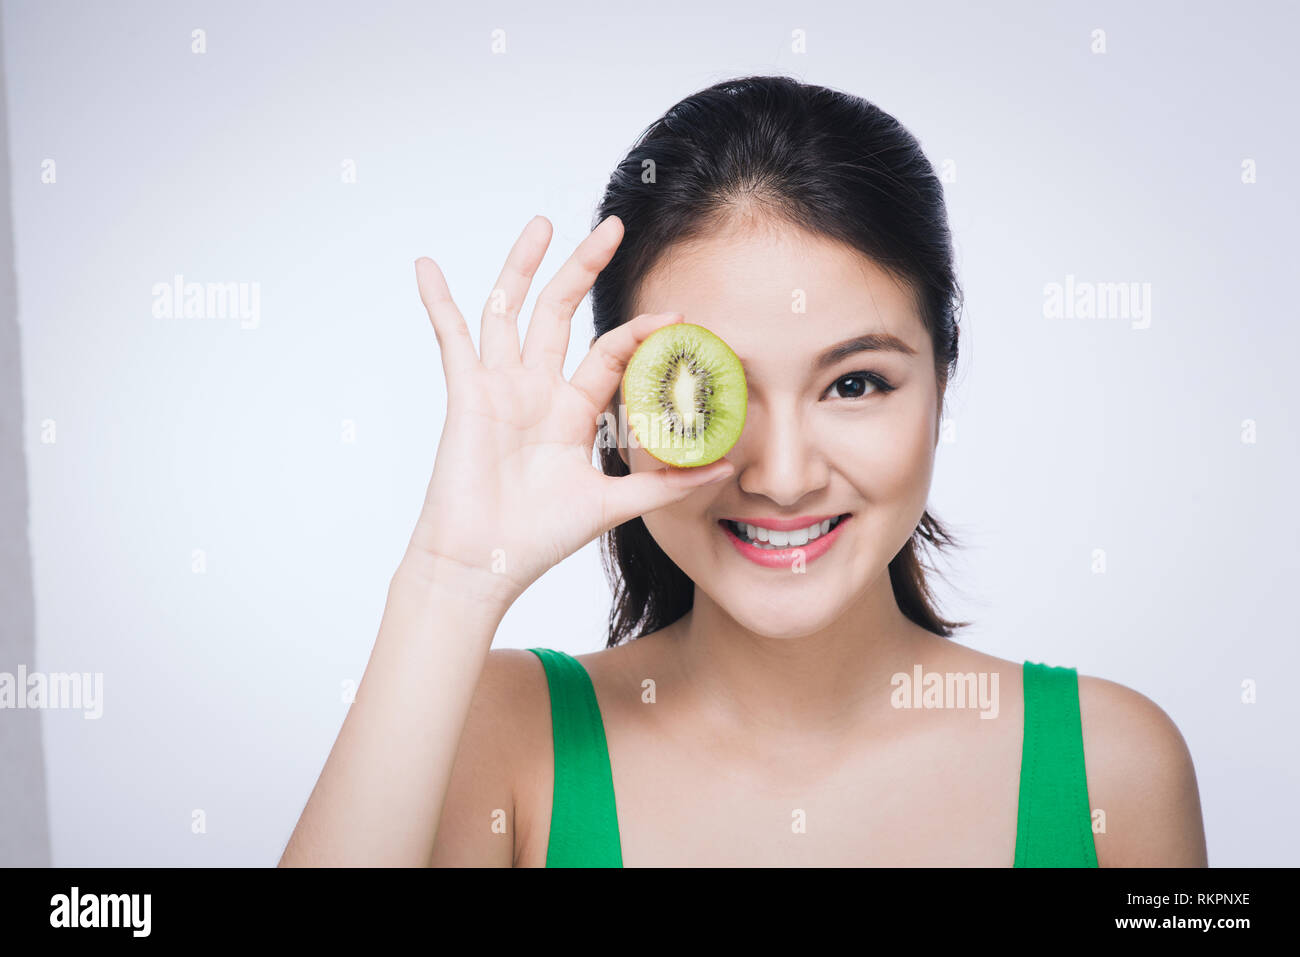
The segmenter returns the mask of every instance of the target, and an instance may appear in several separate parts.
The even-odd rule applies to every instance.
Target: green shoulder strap
[[[1014,867],[1097,867],[1086,778],[1076,669],[1025,661],[1023,665],[1024,707],[1024,729]]]
[[[589,673],[576,659],[563,652],[542,648],[529,648],[543,663],[549,687],[554,745],[554,785],[546,867],[623,867],[611,768],[602,718]]]

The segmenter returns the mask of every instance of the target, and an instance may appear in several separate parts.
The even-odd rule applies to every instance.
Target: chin
[[[796,639],[812,635],[831,627],[843,611],[838,604],[808,595],[786,598],[778,591],[764,597],[737,595],[734,599],[728,594],[714,599],[740,626],[758,636],[775,640]]]

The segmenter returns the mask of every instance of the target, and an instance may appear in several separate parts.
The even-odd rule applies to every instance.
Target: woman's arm
[[[704,484],[725,478],[735,470],[726,460],[698,468],[652,470],[619,477],[606,476],[591,464],[599,416],[607,410],[632,355],[651,332],[684,318],[678,314],[642,314],[601,335],[568,381],[563,374],[573,312],[613,255],[623,234],[619,219],[609,216],[582,242],[540,294],[521,348],[517,314],[550,240],[550,224],[536,216],[514,244],[481,317],[481,358],[438,264],[424,256],[415,263],[419,291],[438,340],[447,387],[446,415],[428,491],[405,555],[392,580],[378,636],[356,697],[315,788],[282,856],[280,864],[423,865],[430,861],[457,753],[494,634],[511,603],[544,572],[613,526],[683,499]],[[483,782],[471,780],[475,793],[500,793],[500,760]],[[491,735],[479,721],[466,744],[476,752]],[[501,698],[499,687],[482,700]]]
[[[424,866],[429,861],[460,738],[495,630],[509,606],[510,593],[478,572],[443,561],[406,558],[393,577],[378,635],[358,691],[317,783],[280,860],[280,866]],[[510,848],[502,842],[508,867]]]

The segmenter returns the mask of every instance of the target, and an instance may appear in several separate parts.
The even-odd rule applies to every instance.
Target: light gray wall
[[[28,529],[28,490],[24,440],[25,409],[23,403],[20,334],[12,229],[8,116],[0,117],[0,672],[17,676],[20,665],[34,670],[35,646],[34,602]],[[50,851],[40,710],[0,710],[0,866],[48,866]],[[6,81],[4,37],[7,17],[0,15],[0,111],[4,110],[11,94]]]
[[[476,318],[514,237],[540,211],[557,227],[533,297],[584,233],[610,169],[643,128],[680,97],[729,75],[777,71],[859,93],[899,117],[957,178],[946,187],[969,310],[930,502],[971,544],[953,565],[947,612],[980,622],[966,640],[998,656],[1068,665],[1139,689],[1175,718],[1196,759],[1213,865],[1297,864],[1300,838],[1288,823],[1300,793],[1293,742],[1300,706],[1288,679],[1300,665],[1294,611],[1297,553],[1294,259],[1297,209],[1295,7],[1276,3],[864,3],[592,4],[569,16],[546,4],[166,3],[4,2],[20,352],[7,297],[3,344],[5,529],[21,530],[25,448],[34,587],[19,538],[4,535],[5,654],[30,655],[33,586],[41,668],[103,675],[103,717],[44,713],[52,858],[57,865],[267,864],[276,861],[344,718],[343,682],[359,679],[433,463],[444,403],[437,347],[417,297],[412,260],[435,256],[467,316]],[[593,545],[549,573],[512,608],[495,643],[583,651],[599,648],[608,598]],[[1067,280],[1150,283],[1152,322],[1045,318],[1044,286]],[[151,289],[180,273],[190,282],[258,282],[260,320],[156,318]],[[2,792],[31,816],[0,822],[6,840],[43,831],[34,716],[0,714],[5,742],[24,742]],[[591,329],[585,304],[575,319],[570,369],[581,359]],[[192,30],[206,30],[207,53],[191,53]],[[1242,704],[1244,681],[1258,682],[1258,703]],[[807,53],[791,50],[791,31],[806,30]],[[43,161],[56,161],[57,183],[41,183]],[[1090,52],[1094,29],[1106,31],[1106,53]],[[1257,164],[1257,183],[1242,183],[1244,160]],[[356,442],[341,441],[343,419],[356,422]],[[57,442],[40,441],[45,421],[57,423]],[[504,30],[505,52],[492,53],[492,30]]]

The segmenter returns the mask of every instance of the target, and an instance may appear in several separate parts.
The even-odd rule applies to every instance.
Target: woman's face
[[[912,535],[926,507],[938,434],[939,399],[931,343],[909,292],[858,252],[789,227],[746,225],[667,252],[641,286],[632,314],[675,311],[720,336],[742,360],[749,390],[744,431],[726,457],[737,469],[728,480],[698,489],[681,502],[645,514],[642,519],[664,552],[715,602],[747,630],[770,637],[799,637],[830,626],[870,589],[889,589],[887,566]],[[745,519],[755,525],[830,518],[849,515],[824,541],[812,540],[780,555],[741,542],[725,528],[724,519]],[[619,449],[632,472],[664,467],[639,447]],[[853,340],[865,336],[893,337],[911,352],[882,348],[851,350]],[[890,391],[866,375],[880,376]]]

